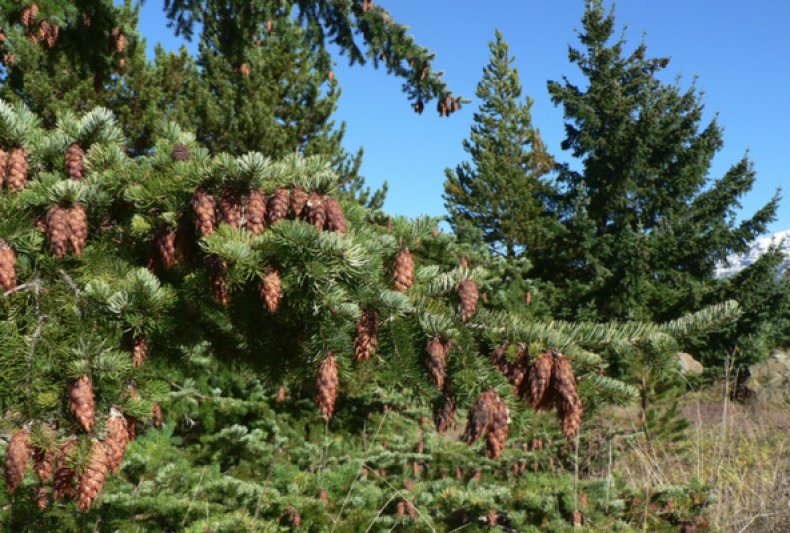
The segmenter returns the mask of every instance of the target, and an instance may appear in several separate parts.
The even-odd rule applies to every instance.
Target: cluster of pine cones
[[[29,6],[24,7],[20,13],[20,21],[27,31],[29,40],[35,45],[40,40],[46,43],[49,48],[54,47],[60,35],[60,28],[56,25],[46,20],[41,21],[36,28],[39,11],[39,6],[34,3]]]
[[[498,459],[504,447],[508,437],[509,413],[506,405],[494,388],[490,388],[478,396],[468,414],[468,419],[464,434],[464,438],[468,444],[472,444],[478,439],[485,436],[486,440],[486,454],[494,460]]]

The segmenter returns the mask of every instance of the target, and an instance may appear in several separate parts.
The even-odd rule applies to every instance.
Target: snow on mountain
[[[790,230],[786,230],[756,239],[751,245],[749,251],[744,254],[733,255],[728,257],[727,264],[722,264],[718,265],[715,272],[715,277],[720,278],[730,276],[735,274],[757,261],[773,244],[781,244],[786,257],[779,270],[779,274],[790,268]]]

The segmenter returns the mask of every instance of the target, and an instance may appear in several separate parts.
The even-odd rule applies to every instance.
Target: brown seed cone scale
[[[109,469],[109,460],[104,446],[100,441],[93,439],[91,454],[89,462],[79,481],[78,496],[78,506],[79,510],[84,511],[90,508],[103,490],[104,483]]]
[[[446,357],[449,351],[449,342],[443,339],[438,335],[434,335],[428,342],[426,346],[426,350],[428,356],[426,361],[429,372],[435,385],[440,389],[444,388],[445,376]]]
[[[241,222],[242,214],[241,194],[235,187],[226,187],[221,194],[219,205],[219,221],[229,224],[232,228],[239,228]]]
[[[33,469],[36,474],[42,483],[47,483],[53,474],[55,459],[55,451],[52,449],[35,449],[33,452]]]
[[[335,355],[329,351],[327,355],[321,363],[318,371],[316,383],[316,402],[322,413],[323,418],[327,421],[332,417],[334,410],[339,382],[337,365]]]
[[[178,143],[173,146],[173,148],[171,156],[174,161],[179,162],[188,161],[190,156],[188,147],[182,143]]]
[[[210,255],[205,257],[205,261],[208,271],[208,275],[210,286],[212,290],[215,301],[223,306],[228,306],[230,299],[229,292],[225,278],[225,273],[227,270],[227,262],[216,255]]]
[[[485,434],[489,427],[498,403],[499,399],[498,395],[494,389],[489,389],[479,394],[468,414],[468,419],[463,438],[468,444],[472,444],[479,438]]]
[[[47,235],[50,245],[50,251],[55,257],[60,258],[64,257],[68,249],[68,244],[70,232],[69,223],[69,213],[67,209],[59,205],[54,205],[47,211],[46,221]]]
[[[65,155],[65,164],[68,176],[72,179],[77,180],[82,180],[84,176],[84,164],[85,152],[79,144],[73,143],[67,149]]]
[[[8,156],[6,175],[8,189],[14,192],[18,192],[23,191],[27,183],[28,171],[27,151],[22,147],[18,147],[11,150]]]
[[[394,276],[394,285],[396,290],[402,292],[407,292],[412,285],[414,280],[414,259],[408,248],[403,248],[395,257],[393,272]]]
[[[81,256],[87,241],[88,228],[87,215],[85,208],[81,204],[76,204],[68,210],[69,240],[73,252],[75,256]]]
[[[4,240],[0,239],[0,285],[5,291],[9,291],[13,289],[17,286],[16,269],[16,253]]]
[[[260,296],[264,301],[269,312],[274,313],[278,310],[280,301],[282,297],[282,281],[279,273],[276,269],[272,269],[261,279],[260,286]]]
[[[324,196],[323,201],[325,208],[327,219],[327,226],[329,230],[342,234],[347,233],[347,221],[342,207],[336,198],[328,196]]]
[[[357,362],[363,362],[370,359],[377,346],[378,340],[378,330],[377,313],[375,309],[369,308],[362,312],[356,324],[356,334],[354,343],[355,357]]]
[[[547,351],[540,354],[537,359],[531,363],[527,372],[527,376],[522,383],[519,392],[534,408],[538,408],[548,388],[552,376],[553,362],[553,358],[550,352]]]
[[[327,216],[326,209],[321,196],[316,193],[310,193],[307,203],[304,209],[306,216],[308,222],[320,231],[324,229],[327,221]]]
[[[290,196],[290,205],[293,216],[297,219],[303,217],[303,211],[308,199],[308,194],[304,190],[297,186],[294,186],[291,191]]]
[[[156,239],[156,245],[160,259],[161,257],[162,266],[167,270],[171,269],[175,263],[176,257],[176,242],[177,234],[176,229],[168,224],[163,224],[157,232]]]
[[[473,316],[477,308],[478,302],[478,288],[476,282],[470,279],[466,279],[461,282],[458,287],[458,293],[460,300],[460,316],[462,321],[466,321]]]
[[[2,187],[4,182],[6,178],[7,171],[8,153],[0,146],[0,188]]]
[[[255,235],[259,234],[265,229],[267,209],[266,208],[266,199],[262,191],[258,189],[255,189],[250,191],[246,199],[245,206],[245,212],[246,214],[245,227]]]
[[[509,413],[506,405],[502,399],[497,395],[486,437],[486,453],[492,459],[497,460],[500,456],[502,451],[505,447],[509,430]]]
[[[215,200],[212,195],[211,196],[203,186],[197,188],[193,194],[191,203],[195,218],[197,228],[200,236],[204,237],[214,232],[216,225]]]
[[[290,201],[290,195],[288,190],[284,188],[276,188],[269,200],[268,199],[267,211],[269,223],[273,225],[286,218],[287,218]]]
[[[445,433],[449,428],[453,421],[455,413],[455,404],[449,391],[445,390],[444,393],[444,401],[442,407],[437,413],[435,419],[435,424],[437,431],[441,434]]]
[[[107,423],[107,435],[104,442],[107,450],[108,462],[108,466],[113,474],[117,473],[119,467],[123,460],[129,440],[129,435],[126,420],[117,408],[113,408]]]
[[[33,453],[33,449],[30,439],[30,432],[24,428],[16,431],[11,438],[6,451],[5,464],[5,473],[6,487],[9,494],[14,492],[21,483],[24,477],[25,471]]]
[[[74,382],[70,389],[70,402],[69,407],[77,419],[80,424],[86,432],[91,432],[95,423],[95,410],[92,380],[88,375],[83,375]]]
[[[148,348],[146,336],[141,334],[134,337],[132,351],[132,360],[134,368],[140,368],[144,364],[148,357]]]
[[[77,444],[76,436],[72,436],[63,443],[58,451],[57,464],[53,481],[54,498],[57,499],[72,495],[73,491],[73,480],[76,473],[73,467],[70,463],[70,454]]]

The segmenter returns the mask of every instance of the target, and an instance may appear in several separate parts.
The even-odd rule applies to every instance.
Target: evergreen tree
[[[561,199],[564,230],[556,240],[551,260],[536,262],[535,276],[552,281],[562,291],[555,307],[564,316],[587,316],[602,319],[666,319],[699,305],[712,290],[714,266],[731,252],[742,252],[754,237],[764,232],[778,206],[778,195],[742,223],[735,222],[739,199],[751,189],[756,178],[751,161],[746,156],[716,180],[709,176],[711,161],[722,146],[722,129],[715,120],[703,125],[701,95],[694,86],[683,91],[678,85],[661,82],[659,75],[668,65],[668,58],[649,58],[644,42],[628,54],[623,37],[610,42],[616,29],[613,12],[606,13],[602,0],[588,3],[580,33],[581,49],[571,48],[568,59],[580,69],[585,85],[566,80],[547,84],[553,101],[564,108],[566,135],[563,146],[581,165],[560,164],[558,180],[564,190]]]
[[[471,157],[471,162],[463,162],[453,170],[446,170],[445,199],[451,227],[462,240],[472,241],[481,240],[494,252],[513,258],[517,256],[532,258],[545,255],[547,242],[551,235],[555,219],[548,213],[547,202],[552,195],[552,188],[543,178],[553,166],[553,161],[540,137],[538,130],[532,126],[530,110],[533,101],[528,97],[521,103],[522,88],[517,71],[512,65],[514,60],[501,33],[497,30],[495,40],[490,43],[491,58],[477,87],[476,95],[481,101],[480,109],[475,113],[470,138],[463,143],[464,149]]]

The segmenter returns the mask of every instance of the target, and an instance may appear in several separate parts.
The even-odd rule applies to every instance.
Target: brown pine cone
[[[463,323],[473,316],[477,308],[478,300],[478,290],[476,282],[470,279],[461,281],[458,287],[458,293],[460,300],[460,316]]]
[[[507,441],[509,426],[509,413],[506,405],[502,399],[497,394],[486,438],[486,453],[492,459],[497,460],[505,446]]]
[[[323,201],[325,208],[327,219],[328,230],[343,234],[347,233],[347,221],[343,209],[338,200],[330,196],[324,196]]]
[[[54,474],[53,485],[55,499],[59,499],[73,494],[73,480],[76,473],[71,462],[70,454],[75,449],[77,442],[76,436],[70,436],[60,447],[57,458],[57,467]]]
[[[356,325],[356,335],[354,343],[355,355],[356,361],[361,363],[369,359],[375,351],[378,340],[378,334],[377,311],[371,307],[361,313]]]
[[[69,219],[69,211],[65,208],[59,205],[54,205],[48,210],[46,218],[47,234],[50,245],[50,250],[53,255],[58,258],[64,257],[68,248],[68,242],[70,234]]]
[[[138,426],[138,418],[130,415],[124,415],[125,420],[128,434],[128,438],[130,442],[136,439]]]
[[[415,273],[414,259],[408,248],[403,248],[395,257],[393,273],[394,273],[394,285],[396,290],[405,293],[412,285],[414,281],[414,271]]]
[[[267,211],[269,222],[272,226],[287,217],[290,201],[290,195],[288,189],[282,188],[276,188],[269,200],[268,199]]]
[[[225,278],[225,273],[227,270],[227,262],[216,255],[209,255],[204,258],[207,267],[209,282],[215,299],[221,306],[229,306],[229,292]]]
[[[95,412],[93,387],[91,378],[87,375],[83,375],[74,382],[70,389],[70,402],[69,406],[80,424],[86,432],[91,432],[95,422]]]
[[[188,161],[190,156],[188,147],[182,143],[178,143],[173,146],[172,155],[172,159],[177,162]]]
[[[506,355],[510,342],[505,341],[492,351],[490,358],[492,365],[500,371],[504,376],[509,376],[511,371],[511,367],[510,363],[507,359]]]
[[[300,528],[302,521],[300,513],[293,507],[289,507],[289,515],[292,527],[296,529]]]
[[[28,174],[28,166],[27,153],[25,149],[21,147],[16,147],[9,152],[6,174],[7,185],[9,190],[15,192],[21,192],[26,186]]]
[[[29,6],[23,8],[20,15],[20,19],[22,23],[26,28],[30,28],[34,23],[39,11],[39,7],[34,3]]]
[[[404,501],[401,501],[397,503],[396,508],[396,512],[397,516],[402,518],[405,517],[406,510],[405,503]]]
[[[6,451],[5,464],[5,477],[8,494],[12,494],[21,483],[24,477],[26,469],[31,458],[33,451],[32,445],[30,439],[30,432],[24,428],[16,431],[11,438]]]
[[[102,491],[109,468],[109,459],[104,446],[99,440],[93,438],[90,461],[79,480],[78,497],[78,506],[79,510],[84,511],[90,508]]]
[[[453,421],[455,413],[455,403],[449,391],[445,387],[444,396],[444,401],[441,410],[437,412],[435,419],[435,425],[438,432],[442,434],[448,430]]]
[[[266,199],[262,191],[258,189],[252,189],[249,193],[246,199],[245,206],[245,215],[246,213],[245,227],[254,234],[258,235],[264,230],[266,222]]]
[[[508,379],[517,391],[521,388],[522,384],[527,376],[530,365],[530,356],[526,344],[520,344],[516,358],[510,366],[508,376],[507,374]]]
[[[406,511],[409,516],[413,520],[417,518],[417,513],[416,508],[411,500],[407,500],[406,503]]]
[[[241,222],[242,212],[241,193],[234,187],[229,187],[224,188],[220,198],[219,207],[219,221],[229,224],[232,228],[239,228]]]
[[[451,344],[436,333],[428,342],[426,346],[427,355],[428,355],[426,362],[431,376],[435,385],[440,389],[444,388],[446,359]]]
[[[73,252],[75,256],[81,256],[87,240],[88,230],[87,214],[85,209],[81,204],[76,204],[68,210],[69,240]]]
[[[39,478],[42,483],[46,483],[52,476],[54,468],[55,456],[55,451],[52,449],[40,449],[36,448],[33,452],[33,470]]]
[[[39,486],[36,490],[36,496],[35,498],[37,506],[40,510],[44,510],[48,508],[49,504],[49,495],[50,491],[48,486]]]
[[[282,281],[279,273],[276,269],[272,269],[261,279],[260,286],[260,296],[264,301],[269,312],[274,313],[278,310],[280,301],[282,297]]]
[[[303,215],[303,211],[308,199],[308,194],[298,186],[294,186],[290,193],[290,205],[292,213],[295,219],[300,219]]]
[[[488,429],[496,409],[499,398],[495,390],[492,388],[481,393],[476,399],[472,407],[468,413],[468,419],[463,438],[468,444],[472,444],[479,438],[485,434]]]
[[[69,146],[65,154],[65,164],[68,176],[72,179],[77,180],[82,180],[84,176],[84,164],[85,152],[79,144],[75,143]]]
[[[489,528],[494,528],[495,526],[496,528],[498,515],[496,510],[494,509],[490,509],[487,514],[486,520]]]
[[[310,193],[304,210],[306,214],[307,221],[314,226],[320,231],[324,229],[327,219],[326,207],[325,207],[321,196],[316,193]]]
[[[164,419],[163,411],[161,406],[158,402],[154,402],[152,406],[152,420],[154,425],[158,430],[162,426]]]
[[[117,408],[112,407],[107,423],[105,444],[107,451],[108,461],[108,465],[113,474],[117,473],[119,467],[123,460],[129,439],[129,435],[125,418]]]
[[[173,267],[176,257],[176,240],[177,236],[176,229],[165,222],[158,230],[156,236],[156,244],[158,251],[158,253],[162,261],[162,266],[167,270]]]
[[[325,489],[321,488],[320,487],[318,495],[318,499],[326,503],[329,501],[328,494]]]
[[[528,402],[535,408],[539,406],[547,390],[551,380],[553,365],[553,359],[550,351],[545,351],[539,355],[537,359],[531,363],[527,372],[526,379],[523,380],[519,391],[519,395],[526,398]]]
[[[9,291],[13,289],[17,286],[16,271],[16,253],[8,244],[5,240],[0,239],[0,285],[5,291]]]
[[[285,402],[286,398],[286,391],[285,389],[282,385],[278,390],[275,400],[277,403],[281,403]]]
[[[145,335],[141,334],[136,336],[133,341],[132,356],[133,368],[140,368],[148,358],[148,347]]]
[[[192,208],[195,215],[196,225],[200,236],[204,237],[214,232],[216,225],[215,202],[213,196],[209,194],[203,186],[199,186],[195,191],[192,197]]]
[[[116,53],[121,54],[125,51],[127,43],[127,39],[124,33],[119,27],[115,27],[112,31],[112,42],[113,48]]]
[[[9,154],[0,146],[0,187],[1,189],[6,178],[8,158]]]
[[[333,415],[338,389],[339,382],[337,365],[335,355],[330,351],[320,365],[317,376],[316,385],[316,402],[322,413],[323,418],[328,422]]]
[[[60,32],[60,27],[54,24],[50,24],[48,34],[46,37],[46,41],[49,48],[53,48],[58,40]]]
[[[554,365],[551,386],[557,397],[558,414],[561,420],[561,426],[564,436],[569,440],[573,439],[579,430],[583,413],[583,406],[577,391],[575,376],[570,361],[559,353],[554,354]]]

